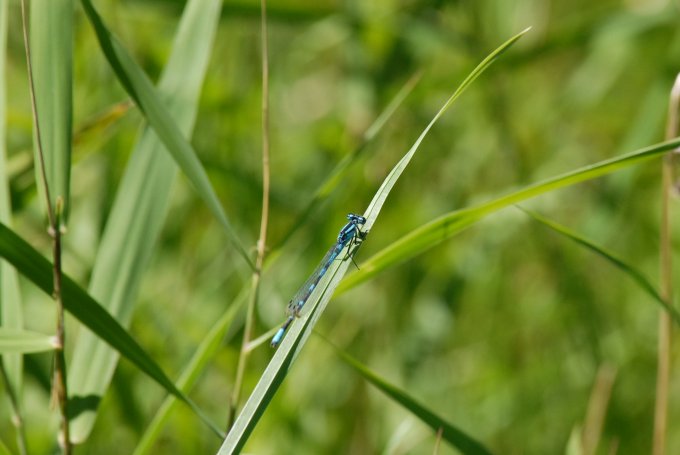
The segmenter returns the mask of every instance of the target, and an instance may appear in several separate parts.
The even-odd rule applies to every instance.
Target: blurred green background
[[[367,128],[413,74],[423,71],[420,81],[376,139],[368,145],[339,186],[284,245],[281,258],[265,273],[257,315],[257,336],[282,322],[286,303],[332,243],[348,212],[362,212],[387,174],[463,78],[493,49],[528,25],[534,28],[479,79],[432,131],[395,188],[357,258],[358,263],[415,228],[444,213],[485,201],[535,181],[663,140],[669,88],[680,68],[680,3],[660,0],[592,1],[320,1],[282,0],[269,2],[272,176],[269,245],[278,245],[336,164],[359,146]],[[583,423],[598,371],[609,372],[613,383],[598,454],[651,452],[656,372],[657,306],[625,276],[598,257],[552,233],[512,207],[490,217],[455,238],[335,299],[316,330],[498,454],[566,454],[569,439]],[[432,453],[436,436],[415,417],[370,386],[340,360],[323,340],[313,336],[245,447],[250,453]],[[167,222],[144,282],[130,332],[174,378],[212,325],[248,283],[249,274],[204,205],[183,177],[176,183]],[[192,139],[226,210],[247,247],[255,244],[261,210],[261,108],[259,1],[226,1]],[[111,203],[142,121],[134,107],[110,125],[92,122],[127,97],[102,56],[91,27],[78,6],[75,29],[73,198],[64,269],[86,285]],[[657,281],[660,184],[660,160],[546,195],[526,204],[616,253]],[[10,3],[8,141],[15,230],[48,253],[43,209],[37,198],[32,169],[31,119],[17,1]],[[89,440],[76,453],[118,454],[131,452],[165,394],[157,385],[122,360]],[[127,0],[96,2],[108,24],[154,81],[166,62],[183,1]],[[27,356],[26,421],[34,454],[52,448],[56,419],[48,414],[49,355]],[[242,319],[191,395],[219,421],[224,423],[241,339]],[[157,445],[158,453],[214,453],[221,443],[184,407],[179,407]],[[50,332],[54,324],[52,302],[22,281],[28,328]],[[672,380],[667,454],[680,452],[680,381]],[[253,353],[246,376],[245,395],[253,387],[272,353],[265,344]],[[7,406],[2,405],[0,434],[5,441],[13,439]],[[678,378],[679,349],[675,342],[672,378]],[[440,453],[458,453],[444,444]],[[69,319],[70,334],[79,326]]]

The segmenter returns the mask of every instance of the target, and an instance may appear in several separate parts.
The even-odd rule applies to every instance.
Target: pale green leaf
[[[177,174],[177,166],[166,149],[167,142],[158,138],[158,129],[145,128],[131,155],[109,216],[95,263],[89,292],[124,326],[128,325],[135,307],[139,286],[164,222],[173,183]],[[217,0],[192,0],[186,6],[176,37],[171,56],[159,83],[159,90],[164,93],[168,108],[162,115],[174,117],[181,134],[190,134],[195,121],[200,91],[207,67],[220,13],[221,2]],[[96,334],[86,332],[79,335],[69,371],[69,391],[75,397],[102,397],[107,389],[116,367],[118,355],[98,339]],[[96,417],[96,405],[71,420],[71,437],[74,442],[81,442],[89,435]],[[135,67],[134,72],[141,71]]]
[[[101,17],[90,0],[81,0],[85,12],[93,26],[103,52],[123,87],[135,102],[163,144],[216,218],[239,253],[253,270],[254,266],[248,255],[233,229],[211,185],[206,172],[192,147],[182,133],[187,128],[181,128],[173,118],[174,106],[169,106],[161,94],[164,90],[160,87],[161,91],[155,88],[145,73],[134,61],[131,56],[105,25]],[[198,28],[187,31],[203,35],[204,31]],[[188,64],[184,71],[194,71],[193,67]],[[216,22],[219,18],[219,13],[211,18]],[[183,44],[178,39],[175,44]]]
[[[64,210],[61,220],[65,222],[69,207],[69,187],[71,159],[72,101],[72,76],[73,28],[74,0],[31,0],[30,5],[30,41],[36,104],[46,176],[51,198],[50,204],[55,208],[57,197],[62,198],[64,205]],[[44,193],[40,169],[37,165],[35,169],[39,190]],[[38,156],[38,147],[34,146],[35,163],[42,163]],[[43,195],[42,200],[47,200]]]

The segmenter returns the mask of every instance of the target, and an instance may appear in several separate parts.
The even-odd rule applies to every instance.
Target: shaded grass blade
[[[653,145],[627,154],[590,165],[547,179],[496,199],[476,206],[450,212],[411,232],[374,255],[361,265],[360,270],[347,277],[337,291],[343,292],[356,286],[387,268],[407,260],[452,237],[478,221],[495,212],[509,206],[553,190],[596,178],[633,165],[641,163],[660,156],[680,146],[680,138]]]
[[[2,327],[0,330],[0,353],[4,357],[8,353],[33,353],[49,351],[55,349],[57,343],[55,337],[36,332],[21,330],[9,329]]]
[[[220,435],[220,429],[206,418],[191,400],[181,392],[153,360],[137,343],[119,323],[108,313],[86,292],[67,275],[63,275],[62,292],[65,309],[82,323],[135,365],[170,393],[176,396],[189,405],[203,421]],[[51,296],[53,283],[51,263],[25,241],[0,222],[0,257],[4,258],[47,295]],[[77,413],[79,404],[76,399],[72,411]]]
[[[532,211],[521,208],[520,209],[535,221],[542,224],[547,227],[595,253],[602,257],[627,275],[647,294],[657,303],[663,307],[672,317],[676,324],[680,324],[680,313],[664,299],[649,280],[638,270],[610,252],[588,240],[571,230]]]
[[[436,433],[440,431],[443,438],[462,453],[468,455],[491,455],[491,452],[487,449],[479,442],[454,426],[418,402],[404,391],[391,384],[385,380],[355,359],[346,353],[334,347],[338,355],[349,365],[353,368],[367,380],[381,391],[400,404],[425,423]]]
[[[254,266],[232,227],[211,185],[205,170],[192,147],[182,133],[183,129],[178,126],[168,110],[161,95],[143,71],[134,61],[128,52],[107,28],[90,0],[81,0],[85,12],[93,26],[103,52],[116,75],[127,92],[136,103],[155,132],[218,221],[238,252],[254,271]],[[217,15],[212,17],[216,22],[219,18],[219,10]],[[198,34],[202,30],[193,30]],[[184,69],[190,71],[191,66]]]
[[[128,325],[135,308],[139,286],[164,223],[173,183],[177,175],[177,166],[154,130],[146,126],[134,148],[115,198],[96,258],[89,288],[92,296],[104,305],[110,313],[124,326]],[[193,0],[186,5],[173,45],[172,53],[159,81],[159,90],[167,95],[168,114],[174,117],[182,134],[189,134],[193,128],[197,114],[198,102],[216,31],[221,5],[220,0]],[[93,334],[83,330],[74,351],[69,371],[70,393],[77,397],[104,396],[117,365],[118,355]],[[74,442],[80,442],[87,438],[95,422],[97,408],[93,407],[71,421],[71,436]]]
[[[72,80],[73,28],[74,0],[31,0],[30,16],[31,49],[37,113],[40,123],[40,131],[44,157],[46,177],[52,199],[51,203],[55,208],[57,198],[62,198],[64,206],[62,217],[62,224],[66,223],[70,206],[69,197],[71,159],[72,101]],[[40,190],[44,193],[43,179],[36,174],[36,181]],[[39,162],[37,147],[34,147],[35,163]],[[36,173],[41,172],[36,165]],[[42,196],[43,202],[48,199]]]
[[[243,408],[218,453],[222,455],[240,452],[261,416],[285,377],[293,361],[300,351],[343,277],[351,261],[336,261],[329,267],[328,271],[314,290],[305,305],[309,312],[292,325]],[[411,148],[392,170],[378,190],[364,215],[368,219],[363,228],[367,233],[377,217],[389,193],[430,129],[434,124],[469,85],[502,53],[528,31],[527,29],[507,41],[485,58],[468,76],[448,100],[421,134]],[[337,257],[345,257],[347,252],[343,251]],[[359,245],[351,252],[355,255]]]

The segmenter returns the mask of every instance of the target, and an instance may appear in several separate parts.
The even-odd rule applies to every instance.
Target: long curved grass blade
[[[397,164],[392,170],[376,193],[364,215],[367,219],[364,229],[369,232],[374,223],[388,195],[424,139],[437,120],[446,112],[455,101],[467,88],[474,81],[502,54],[508,49],[525,34],[531,29],[527,28],[514,36],[501,45],[491,53],[467,76],[430,122],[417,139],[411,148]]]
[[[165,389],[189,405],[199,417],[217,433],[221,434],[219,427],[210,421],[194,403],[179,390],[163,371],[116,320],[108,313],[85,291],[67,275],[63,275],[62,294],[65,309],[82,323]],[[5,225],[0,222],[0,256],[8,261],[22,274],[48,295],[52,295],[52,265],[48,260]],[[83,410],[77,400],[71,400],[72,412]],[[89,403],[83,403],[86,407]]]
[[[553,190],[596,178],[633,165],[641,163],[660,156],[669,151],[680,147],[680,138],[654,145],[617,157],[586,166],[542,181],[501,197],[476,206],[450,212],[411,232],[374,255],[361,265],[359,270],[348,277],[337,290],[341,293],[356,286],[389,267],[411,258],[448,239],[489,215],[506,207]]]
[[[238,453],[245,444],[247,439],[285,377],[295,358],[299,353],[342,279],[351,261],[335,261],[309,297],[305,306],[309,310],[290,329],[264,372],[218,452],[219,455]],[[436,115],[403,158],[395,166],[378,190],[364,215],[368,219],[362,230],[368,231],[378,215],[387,196],[428,132],[434,124],[469,85],[503,52],[525,33],[527,29],[506,42],[493,52],[479,64],[461,84]],[[345,257],[347,252],[343,251],[337,257]],[[354,255],[360,245],[352,251]]]
[[[343,351],[334,347],[338,355],[348,364],[372,384],[395,401],[402,405],[436,432],[440,431],[443,438],[462,453],[469,455],[491,455],[491,452],[487,449],[479,442],[454,426],[421,404],[404,391],[391,384],[354,358]]]
[[[277,250],[283,246],[307,220],[322,201],[336,189],[350,168],[351,164],[361,157],[371,143],[417,84],[422,76],[422,72],[418,72],[409,79],[368,128],[364,134],[360,143],[352,152],[344,156],[341,160],[319,186],[310,200],[290,228],[272,250]],[[268,255],[268,264],[280,255]]]
[[[203,340],[177,382],[177,387],[185,393],[189,392],[208,363],[214,356],[220,347],[227,331],[231,326],[236,315],[246,301],[244,292],[236,303],[232,304],[220,319],[214,325]],[[160,435],[163,426],[167,421],[171,411],[176,405],[178,400],[173,396],[168,396],[156,413],[132,455],[144,455],[150,453],[156,440]]]
[[[49,351],[55,349],[57,343],[55,337],[32,331],[9,329],[2,327],[0,330],[0,352],[3,356],[8,353],[35,353]]]
[[[8,2],[2,1],[0,5],[0,222],[11,226],[11,212],[9,186],[9,173],[7,168],[6,145],[6,115],[5,111],[7,103],[5,79],[6,69],[6,58],[8,23]],[[15,269],[5,261],[0,260],[0,327],[19,330],[23,328],[23,314],[17,274]],[[3,356],[2,363],[10,387],[17,398],[22,396],[22,380],[23,360],[21,354],[7,354]],[[18,408],[12,411],[18,413]]]
[[[602,257],[629,276],[646,293],[657,303],[663,307],[672,317],[676,324],[680,324],[680,313],[662,297],[651,282],[638,270],[610,252],[588,240],[566,227],[544,217],[535,212],[525,209],[519,208],[534,220],[546,226],[556,232],[583,246]]]
[[[136,306],[138,290],[164,222],[173,184],[177,175],[177,166],[154,130],[147,127],[143,131],[133,150],[117,193],[98,251],[89,288],[90,292],[124,327],[128,325]],[[192,0],[185,8],[174,42],[171,55],[159,82],[159,90],[165,94],[169,113],[175,120],[182,134],[189,134],[194,127],[200,94],[216,32],[221,4],[220,0]],[[118,355],[92,333],[84,331],[79,334],[69,371],[69,390],[72,396],[82,397],[103,396],[109,386],[117,364]],[[74,442],[82,442],[90,433],[96,418],[97,407],[94,406],[71,420],[71,436]]]
[[[85,12],[93,26],[103,52],[122,85],[140,109],[155,132],[213,214],[217,219],[239,253],[253,271],[254,265],[232,227],[211,185],[206,172],[192,147],[171,115],[161,95],[144,72],[134,61],[128,52],[115,37],[106,26],[90,0],[81,0]],[[211,18],[215,21],[219,19],[219,10],[217,15]],[[194,31],[200,34],[200,29]]]
[[[70,206],[69,197],[71,159],[72,99],[72,78],[73,28],[74,0],[32,0],[30,11],[31,50],[37,114],[40,121],[40,131],[44,157],[45,172],[52,199],[51,204],[56,207],[56,199],[61,197],[63,204],[62,224],[66,222]],[[39,189],[44,192],[43,180],[36,175]],[[35,146],[36,163],[40,162],[37,156],[38,150]],[[41,171],[36,166],[36,173]]]

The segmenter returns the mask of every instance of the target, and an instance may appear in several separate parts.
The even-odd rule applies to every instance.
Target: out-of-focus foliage
[[[334,239],[346,213],[363,209],[396,161],[401,158],[456,85],[495,47],[528,25],[534,27],[466,92],[430,133],[389,198],[360,253],[357,263],[441,214],[476,204],[545,178],[662,140],[668,91],[680,67],[680,10],[677,2],[658,0],[598,1],[320,1],[281,0],[269,3],[271,100],[272,184],[269,243],[277,245],[338,161],[357,147],[365,130],[415,71],[425,72],[417,87],[352,167],[342,184],[284,246],[276,263],[265,272],[257,310],[258,336],[281,322],[285,305]],[[333,302],[316,328],[326,337],[495,453],[564,453],[573,430],[583,424],[598,370],[605,364],[616,369],[600,445],[601,454],[618,444],[621,453],[648,453],[651,447],[656,371],[657,304],[611,264],[509,209],[494,215],[437,248],[382,273]],[[431,453],[436,439],[429,428],[360,378],[323,342],[313,336],[245,446],[252,453]],[[184,177],[177,182],[162,237],[146,275],[130,331],[164,369],[177,376],[214,322],[248,282],[248,271],[195,191]],[[251,245],[257,236],[261,210],[259,1],[225,2],[192,141],[239,236]],[[77,8],[74,35],[74,149],[65,271],[86,285],[116,189],[142,121],[134,107],[113,122],[93,123],[93,119],[117,117],[125,94],[106,62],[82,10]],[[526,204],[611,251],[651,277],[657,276],[660,166],[659,160],[594,181],[544,195]],[[43,213],[31,172],[31,121],[17,1],[9,6],[7,139],[14,230],[49,254]],[[156,384],[122,361],[82,453],[115,454],[132,452],[164,396]],[[154,81],[164,67],[184,1],[96,1],[107,23]],[[24,411],[31,452],[44,453],[53,445],[56,423],[48,410],[50,362],[47,354],[33,354],[25,359]],[[191,394],[217,421],[225,421],[241,339],[241,322]],[[221,443],[187,408],[176,409],[156,446],[158,453],[214,453]],[[53,303],[22,279],[26,329],[50,334],[54,327]],[[265,345],[254,351],[246,374],[245,391],[252,389],[272,353]],[[0,440],[14,441],[8,406],[0,405]],[[675,387],[670,398],[670,423],[680,420],[680,391]],[[680,431],[670,428],[667,453],[680,452]],[[76,341],[77,322],[70,320],[68,342]]]

